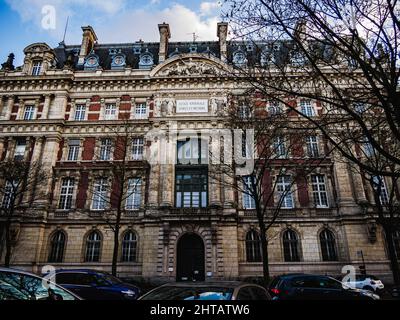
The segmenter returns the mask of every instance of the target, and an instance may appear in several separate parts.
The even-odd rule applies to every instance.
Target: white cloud
[[[133,42],[142,39],[146,41],[159,41],[158,24],[164,22],[169,23],[171,32],[171,41],[187,41],[192,39],[191,33],[195,32],[198,37],[198,41],[216,40],[216,26],[219,19],[218,2],[201,2],[198,11],[192,10],[181,4],[175,3],[166,8],[157,10],[147,6],[140,9],[128,8],[128,0],[72,0],[68,1],[56,0],[6,0],[13,10],[17,11],[25,22],[32,21],[39,29],[42,17],[41,10],[44,5],[53,5],[57,11],[57,29],[50,32],[51,37],[58,41],[62,40],[66,18],[70,16],[68,31],[66,39],[66,44],[80,44],[82,31],[79,26],[92,25],[99,39],[99,43]],[[160,0],[154,0],[151,2],[157,2]]]
[[[205,1],[207,2],[202,2],[200,5],[200,14],[202,15],[206,15],[213,14],[220,9],[221,5],[221,1],[209,2]]]

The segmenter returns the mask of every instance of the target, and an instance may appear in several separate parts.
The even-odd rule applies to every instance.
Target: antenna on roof
[[[67,30],[69,21],[69,17],[68,15],[65,28],[62,42],[66,41],[65,40]]]
[[[200,38],[198,35],[197,36],[195,32],[191,32],[193,33],[187,33],[190,34],[193,36],[193,42],[196,42],[197,39]]]

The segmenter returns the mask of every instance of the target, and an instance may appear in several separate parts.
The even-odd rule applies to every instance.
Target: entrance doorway
[[[205,281],[205,272],[204,268],[205,260],[204,244],[202,238],[194,233],[186,233],[178,239],[177,250],[177,266],[176,281]]]

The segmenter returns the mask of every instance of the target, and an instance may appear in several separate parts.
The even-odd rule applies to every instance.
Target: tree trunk
[[[260,233],[262,253],[263,272],[264,284],[267,285],[268,285],[270,279],[269,268],[268,246],[268,241],[266,235],[265,228],[262,228],[265,230],[259,230],[261,231]]]
[[[114,246],[113,250],[112,267],[112,274],[113,276],[117,276],[117,265],[118,261],[119,243],[119,233],[120,229],[121,211],[121,202],[122,200],[120,199],[118,204],[116,222],[114,230]]]
[[[7,221],[5,225],[5,247],[6,251],[5,252],[4,267],[8,268],[10,267],[11,253],[12,248],[11,243],[11,239],[10,228],[11,224],[10,221]]]
[[[114,244],[113,249],[112,268],[112,274],[113,276],[117,276],[117,264],[118,260],[119,242],[119,232],[120,228],[119,225],[119,221],[118,222],[115,227],[114,232]],[[117,220],[120,220],[118,219],[117,217]]]
[[[388,253],[389,258],[391,267],[391,269],[393,276],[394,283],[397,287],[398,286],[400,285],[400,278],[399,261],[398,263],[396,252],[393,241],[393,231],[391,227],[390,226],[382,225],[383,229],[384,229],[386,238]]]

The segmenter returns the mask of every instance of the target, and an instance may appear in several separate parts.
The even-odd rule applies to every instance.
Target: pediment
[[[52,49],[45,43],[35,43],[28,46],[24,49],[24,52],[25,54],[30,53],[35,53],[52,52]]]
[[[163,63],[154,68],[149,76],[158,77],[186,77],[191,76],[195,77],[200,76],[219,76],[225,74],[229,71],[229,67],[220,60],[216,58],[210,57],[208,55],[196,54],[180,54],[182,55],[177,55],[168,59]]]

